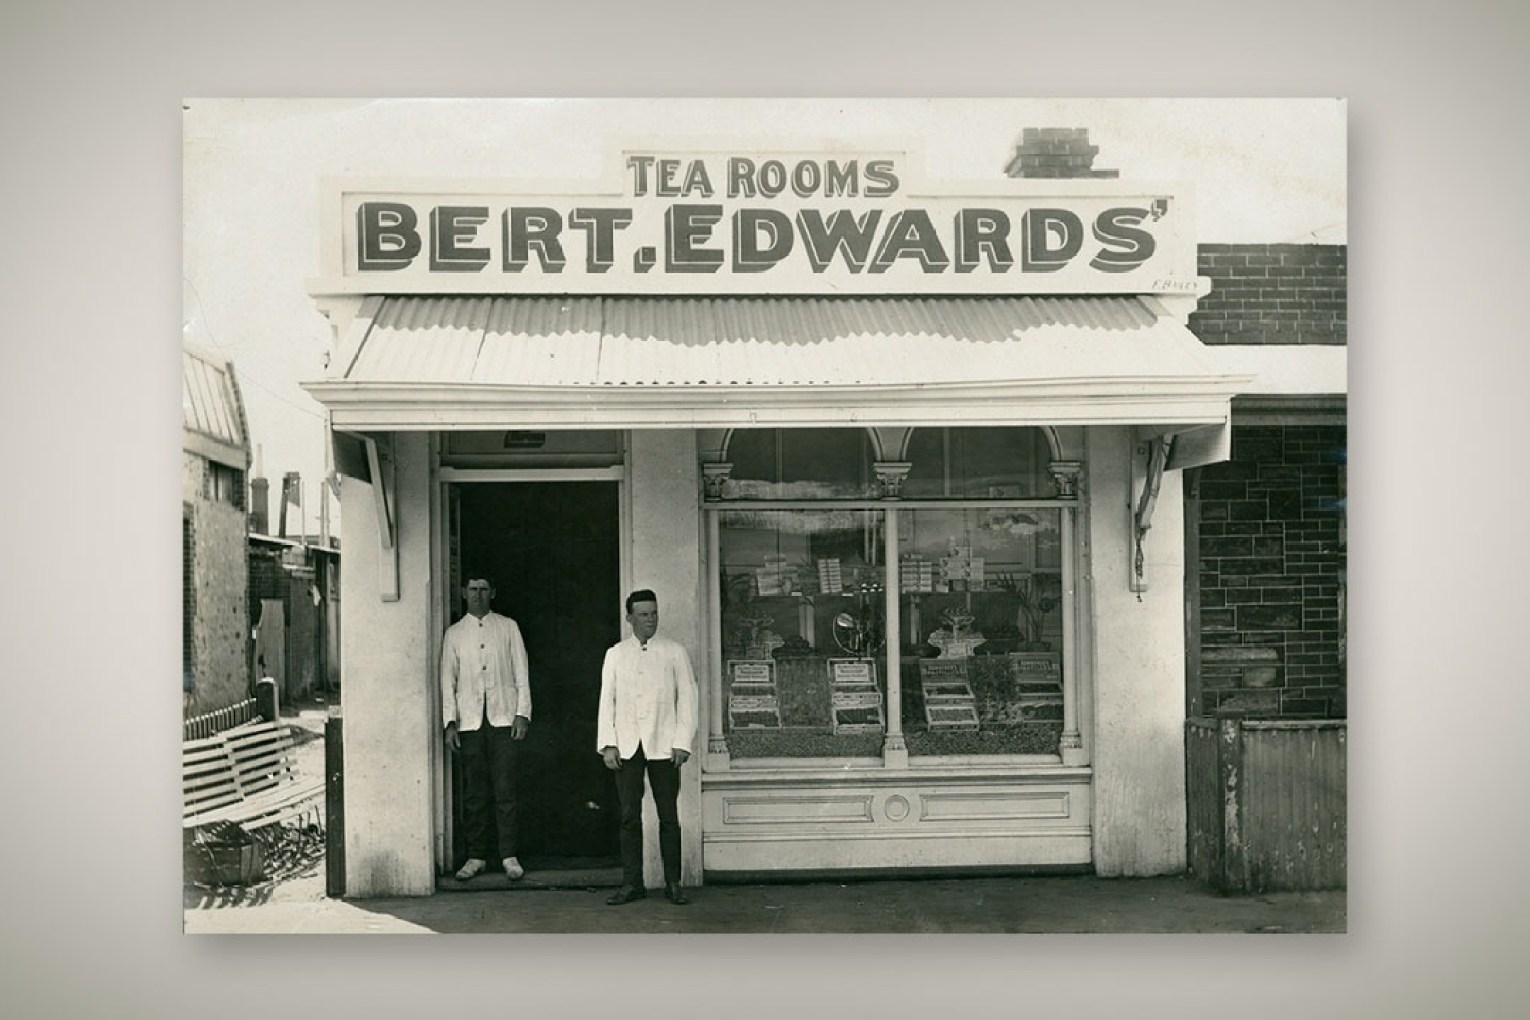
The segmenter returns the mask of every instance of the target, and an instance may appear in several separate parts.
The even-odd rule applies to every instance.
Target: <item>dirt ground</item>
[[[316,903],[326,899],[325,855],[322,833],[305,826],[289,825],[283,827],[282,833],[269,841],[264,853],[263,877],[254,883],[236,886],[214,885],[200,880],[206,876],[195,859],[187,858],[183,868],[183,907],[188,910],[269,903]],[[293,727],[295,741],[294,766],[300,780],[319,779],[325,775],[325,743],[323,737],[327,712],[321,708],[303,708],[282,714],[283,721]],[[323,820],[323,799],[317,805],[317,818]]]

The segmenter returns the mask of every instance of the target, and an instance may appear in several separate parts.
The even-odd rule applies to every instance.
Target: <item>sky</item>
[[[319,532],[320,482],[326,471],[324,410],[299,384],[324,378],[333,332],[306,289],[319,272],[321,181],[335,177],[588,180],[591,187],[612,175],[623,146],[652,143],[678,147],[744,146],[757,149],[831,141],[905,147],[934,181],[978,181],[1000,177],[1025,127],[1086,127],[1099,150],[1094,167],[1119,170],[1122,180],[1189,183],[1195,190],[1201,242],[1346,243],[1346,110],[1343,101],[1316,99],[1128,99],[755,100],[187,99],[183,113],[183,331],[185,340],[232,360],[246,407],[258,473],[270,479],[272,531],[283,472],[301,473],[308,533]],[[332,509],[330,527],[338,532],[339,512]]]

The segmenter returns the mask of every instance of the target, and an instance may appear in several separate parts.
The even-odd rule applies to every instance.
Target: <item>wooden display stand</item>
[[[1016,684],[1017,696],[1022,708],[1046,705],[1062,704],[1062,681],[1060,656],[1054,652],[1012,652],[1008,654],[1011,676]]]
[[[729,726],[733,730],[756,729],[780,729],[782,725],[774,671],[774,662],[770,660],[728,660],[727,667],[730,680],[728,703]]]
[[[931,730],[975,730],[979,728],[979,720],[967,668],[968,659],[919,659],[920,676],[926,722]]]
[[[874,661],[853,659],[830,659],[829,663],[831,700],[832,732],[836,734],[849,733],[884,732],[885,718],[882,694],[876,683],[876,669]]]

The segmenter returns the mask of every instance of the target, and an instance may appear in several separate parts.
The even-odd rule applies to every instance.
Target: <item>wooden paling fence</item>
[[[183,725],[183,740],[190,740],[207,738],[239,725],[260,718],[256,698],[249,698],[219,710],[186,719]]]

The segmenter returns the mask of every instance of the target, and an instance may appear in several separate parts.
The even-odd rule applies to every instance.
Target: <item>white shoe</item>
[[[515,880],[522,878],[525,873],[523,868],[516,857],[508,857],[503,860],[503,868],[508,879]]]
[[[456,879],[460,881],[468,881],[486,869],[486,860],[471,857],[455,874]]]

